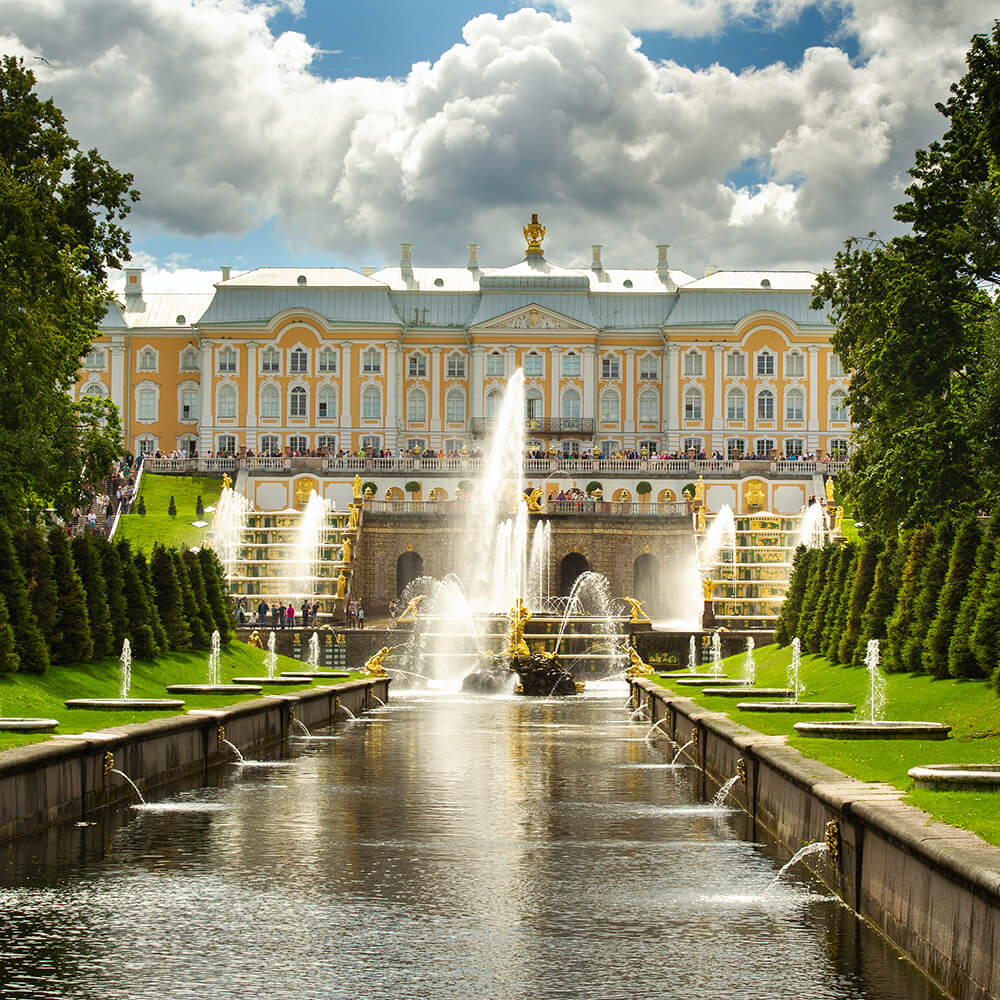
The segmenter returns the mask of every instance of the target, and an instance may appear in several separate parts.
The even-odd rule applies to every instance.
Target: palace
[[[698,279],[669,265],[667,244],[656,246],[653,268],[605,267],[601,245],[592,245],[589,268],[564,268],[545,259],[542,226],[532,217],[524,259],[508,267],[480,266],[475,243],[462,267],[421,266],[410,244],[402,244],[397,267],[260,268],[235,277],[225,267],[213,293],[152,293],[143,289],[141,268],[127,268],[125,300],[109,309],[98,340],[83,361],[77,393],[112,396],[121,409],[128,447],[135,451],[225,456],[421,452],[467,454],[476,450],[497,415],[506,382],[519,366],[524,371],[528,449],[536,454],[665,457],[796,459],[801,456],[845,458],[850,445],[846,375],[831,347],[829,319],[810,307],[812,272],[706,270]]]

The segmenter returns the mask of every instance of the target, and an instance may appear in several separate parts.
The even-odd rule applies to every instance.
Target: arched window
[[[374,386],[367,386],[362,393],[362,418],[366,420],[380,420],[382,415],[381,396],[380,390]]]
[[[237,393],[234,386],[227,384],[220,387],[217,394],[217,417],[223,419],[228,419],[235,418],[237,414]]]
[[[797,438],[791,438],[785,440],[784,449],[784,454],[788,457],[796,456],[801,457],[804,453],[804,440]]]
[[[703,397],[701,391],[696,388],[689,388],[684,395],[684,419],[690,421],[699,421],[703,419]]]
[[[775,412],[774,399],[774,393],[768,389],[762,389],[757,396],[757,418],[761,420],[773,420]]]
[[[703,356],[701,352],[696,350],[688,351],[684,356],[684,375],[695,377],[703,375]]]
[[[659,400],[657,394],[651,391],[647,391],[640,394],[638,402],[638,418],[640,423],[657,423],[659,414]]]
[[[237,371],[237,354],[234,348],[227,346],[219,350],[218,355],[218,371],[221,373],[232,373]]]
[[[382,369],[380,353],[374,348],[368,348],[362,355],[362,374],[381,374]]]
[[[804,355],[798,351],[792,351],[786,356],[785,371],[786,378],[794,378],[804,376]]]
[[[423,424],[427,418],[427,398],[425,392],[420,389],[415,389],[410,392],[407,398],[407,421],[411,423]]]
[[[275,347],[266,347],[261,353],[261,372],[269,374],[276,374],[280,372],[280,353]]]
[[[460,389],[453,388],[446,394],[446,422],[450,424],[459,424],[465,421],[465,399],[464,394]]]
[[[259,441],[259,452],[263,455],[281,455],[281,444],[280,437],[276,435],[263,435]]]
[[[569,389],[563,394],[561,402],[561,417],[564,419],[579,419],[581,415],[581,398],[579,392],[574,389]]]
[[[336,418],[337,412],[337,396],[336,389],[330,385],[322,385],[319,389],[317,394],[318,408],[318,419],[323,420],[332,420]]]
[[[219,435],[216,440],[216,451],[218,455],[231,455],[235,454],[237,447],[236,436],[229,434]]]
[[[846,394],[841,391],[836,391],[830,395],[830,418],[831,422],[845,422],[849,420],[849,411],[847,403]]]
[[[330,435],[319,435],[317,439],[317,447],[322,450],[326,450],[329,454],[335,454],[337,450],[337,440],[336,436]]]
[[[775,356],[771,351],[764,349],[756,356],[756,367],[755,371],[757,376],[773,376],[775,373]]]
[[[319,372],[325,374],[336,374],[337,370],[337,356],[335,351],[328,347],[319,350],[318,359]]]
[[[486,395],[485,402],[485,417],[491,420],[497,418],[501,403],[502,395],[498,390],[493,390]]]
[[[611,391],[606,391],[601,394],[600,401],[600,419],[602,423],[618,423],[620,418],[620,403],[618,393]]]
[[[260,398],[260,416],[263,418],[278,418],[280,415],[280,393],[278,387],[271,385],[266,385],[261,389]]]
[[[544,415],[543,397],[541,391],[535,387],[528,389],[525,393],[525,415],[527,420],[535,420],[542,419]]]
[[[180,398],[181,410],[180,419],[183,421],[194,420],[198,419],[200,411],[200,389],[190,385],[181,389]]]
[[[746,419],[746,399],[745,392],[740,388],[734,388],[729,391],[727,395],[727,419],[731,421],[742,421]]]
[[[197,350],[193,347],[189,347],[182,352],[181,357],[181,370],[186,372],[199,370],[199,359]]]
[[[292,418],[304,418],[307,414],[307,394],[305,388],[301,386],[294,386],[289,393],[289,416]]]
[[[83,394],[87,396],[97,398],[106,397],[108,394],[106,387],[100,382],[93,382],[88,384],[84,390]]]
[[[304,348],[298,347],[292,350],[290,357],[290,370],[291,374],[304,374],[308,373],[308,355]]]
[[[744,354],[739,351],[731,351],[726,358],[726,375],[729,377],[744,377],[746,374],[746,359]]]
[[[793,389],[786,393],[785,400],[785,419],[789,421],[802,421],[804,418],[804,396],[801,390]]]
[[[726,440],[726,459],[731,461],[743,457],[746,453],[746,443],[745,439],[737,438],[730,438]]]
[[[151,347],[146,347],[139,352],[138,361],[138,371],[147,372],[153,372],[157,370],[157,352]]]

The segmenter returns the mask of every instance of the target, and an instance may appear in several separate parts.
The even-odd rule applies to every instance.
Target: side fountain
[[[183,700],[130,698],[132,657],[129,639],[125,637],[120,658],[120,697],[116,699],[71,699],[64,702],[67,708],[106,711],[167,711],[181,709],[185,704]],[[0,719],[0,728],[7,728],[3,725]]]
[[[737,708],[744,711],[755,712],[788,712],[805,713],[809,712],[822,713],[852,712],[856,710],[856,704],[841,702],[800,701],[803,686],[800,680],[801,652],[800,638],[795,637],[790,645],[792,654],[788,672],[788,684],[793,694],[788,700],[772,702],[754,702],[738,703]]]
[[[756,687],[755,641],[753,637],[747,637],[743,677],[743,684],[739,686],[707,687],[702,688],[702,694],[723,697],[756,697],[792,698],[795,692],[789,688],[760,688]]]
[[[228,684],[221,683],[221,638],[218,630],[214,630],[211,637],[211,643],[208,664],[208,682],[204,684],[183,684],[167,685],[168,693],[201,694],[258,694],[263,690],[260,681],[248,684],[236,683]]]
[[[708,682],[725,680],[729,678],[722,672],[721,661],[721,642],[719,632],[715,631],[712,637],[712,651],[713,659],[711,672],[697,672],[696,667],[696,642],[694,634],[689,639],[689,647],[688,670],[684,672],[660,673],[658,677],[672,680],[680,686],[701,686]]]

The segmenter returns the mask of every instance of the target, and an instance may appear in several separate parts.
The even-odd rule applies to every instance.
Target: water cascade
[[[720,787],[712,801],[712,806],[720,807],[724,804],[731,790],[740,779],[740,775],[736,774],[726,781],[726,783]]]
[[[222,491],[214,513],[210,543],[220,560],[227,578],[232,579],[239,558],[241,541],[246,527],[249,504],[245,496],[235,492],[231,487],[225,486]]]
[[[880,652],[878,639],[872,639],[867,642],[865,661],[865,665],[869,675],[869,693],[863,711],[870,723],[880,722],[884,718],[886,702],[886,681],[879,668]]]
[[[219,630],[217,629],[212,632],[208,665],[208,684],[213,685],[219,685],[221,682],[221,638]]]
[[[788,671],[787,678],[787,685],[793,693],[791,699],[795,703],[799,702],[799,697],[802,691],[802,686],[800,681],[801,649],[800,639],[796,637],[792,639],[791,648],[791,660]]]
[[[720,632],[717,629],[712,636],[712,657],[713,665],[712,672],[719,676],[722,672],[721,636]]]
[[[823,841],[819,841],[805,846],[798,851],[780,870],[764,892],[765,896],[769,895],[781,879],[782,875],[804,858],[811,855],[828,852],[829,846]]]
[[[297,596],[307,597],[315,592],[314,580],[320,553],[321,533],[326,521],[330,506],[329,501],[321,497],[313,490],[298,521],[291,553],[291,563],[288,575],[290,579],[292,593]]]
[[[827,538],[826,511],[822,505],[816,503],[807,506],[801,518],[798,539],[798,544],[811,548],[821,548],[826,544]]]
[[[756,666],[754,653],[755,647],[755,641],[753,637],[748,637],[746,641],[746,652],[744,664],[743,681],[746,686],[752,687],[756,681]]]
[[[678,748],[674,756],[671,761],[671,764],[677,764],[678,761],[681,755],[686,749],[694,744],[695,740],[691,740]]]
[[[694,635],[689,636],[688,662],[687,667],[692,674],[696,671],[696,641]]]
[[[121,669],[120,698],[124,700],[129,698],[131,683],[131,667],[132,659],[129,639],[126,637],[123,641],[122,649],[120,659]]]
[[[110,768],[107,773],[117,775],[130,785],[142,805],[146,805],[146,802],[141,792],[131,778],[122,771],[116,768]]]
[[[308,643],[308,664],[311,671],[319,671],[320,643],[318,633],[314,631]]]
[[[277,667],[276,640],[276,633],[272,629],[269,635],[267,645],[267,653],[264,660],[264,665],[267,672],[267,677],[271,679],[275,678]]]

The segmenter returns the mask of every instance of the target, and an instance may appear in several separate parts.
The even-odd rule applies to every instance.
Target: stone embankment
[[[831,849],[817,856],[813,870],[839,896],[901,949],[948,994],[960,1000],[997,1000],[1000,996],[1000,850],[965,831],[933,820],[924,812],[901,801],[903,793],[893,786],[858,781],[785,745],[784,737],[759,734],[641,677],[631,682],[633,702],[648,705],[650,722],[666,720],[660,728],[680,745],[695,741],[687,752],[702,771],[703,781],[721,784],[737,773],[743,776],[730,793],[752,819],[753,831],[762,830],[794,852],[807,843],[825,840]]]

